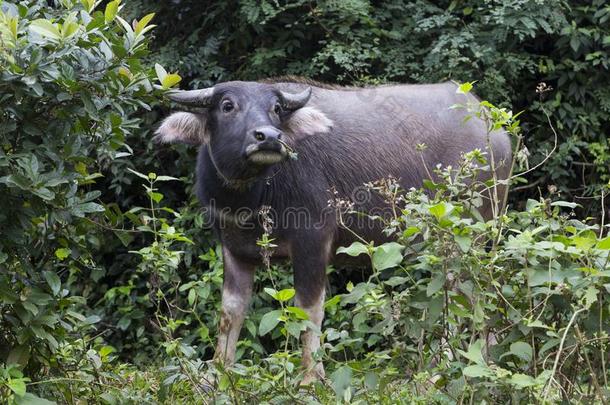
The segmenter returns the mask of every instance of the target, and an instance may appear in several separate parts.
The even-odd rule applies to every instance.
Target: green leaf
[[[599,290],[593,286],[589,286],[585,292],[583,296],[584,302],[586,308],[589,309],[593,303],[595,303],[598,299]]]
[[[280,290],[276,295],[275,298],[279,301],[284,302],[290,300],[295,294],[295,289],[291,288],[287,289]]]
[[[136,23],[134,31],[136,34],[140,34],[153,18],[155,15],[155,13],[152,13],[148,14],[143,17]]]
[[[220,378],[219,382],[218,387],[220,391],[226,391],[227,389],[231,384],[231,380],[228,375],[229,374],[223,373]]]
[[[63,260],[70,256],[71,250],[67,248],[60,248],[55,251],[55,255],[59,260]]]
[[[303,320],[307,320],[309,319],[309,315],[302,308],[291,306],[285,307],[288,312],[292,313],[299,319]],[[340,298],[341,297],[337,296],[338,297]]]
[[[105,22],[108,23],[114,20],[114,19],[117,14],[120,1],[116,0],[115,0],[108,3],[105,10],[104,15]]]
[[[53,293],[53,294],[57,295],[59,293],[61,286],[61,281],[59,277],[55,272],[49,271],[43,271],[43,276],[50,287]]]
[[[174,177],[168,176],[157,176],[156,179],[156,181],[180,181],[180,179]]]
[[[588,250],[596,246],[597,240],[596,236],[592,233],[583,233],[583,234],[571,237],[572,244],[576,247],[583,250]]]
[[[10,390],[14,392],[16,396],[22,397],[25,395],[26,391],[26,385],[24,380],[22,379],[10,379],[6,384],[9,388]]]
[[[444,203],[440,203],[428,208],[428,210],[437,220],[441,218],[445,215],[445,205]]]
[[[124,247],[126,247],[134,240],[135,236],[130,232],[119,230],[112,231],[122,243]]]
[[[7,365],[13,364],[17,364],[23,369],[27,365],[30,355],[30,347],[24,343],[23,345],[19,345],[13,348],[9,353],[6,360]]]
[[[57,405],[56,401],[50,401],[46,399],[37,396],[31,393],[26,393],[22,397],[15,400],[15,405]]]
[[[92,12],[95,6],[95,0],[81,0],[81,5],[82,3],[84,7],[90,14]]]
[[[280,320],[280,317],[282,313],[282,309],[277,309],[279,310],[274,310],[267,313],[262,317],[259,326],[259,335],[264,336],[276,327]]]
[[[389,242],[379,246],[375,248],[373,255],[372,261],[373,265],[376,270],[382,270],[398,266],[402,261],[403,257],[402,253],[404,246],[398,243],[394,242]]]
[[[479,365],[487,367],[483,358],[482,353],[482,349],[484,343],[481,338],[469,346],[467,353],[461,350],[457,351],[466,358],[475,363]]]
[[[528,375],[517,373],[518,374],[513,374],[510,379],[510,383],[515,386],[519,388],[525,388],[530,387],[536,385],[536,380],[532,377]]]
[[[171,74],[167,74],[161,81],[161,82],[163,88],[168,89],[174,86],[180,82],[182,78],[177,74],[173,73]]]
[[[50,21],[45,19],[38,19],[31,22],[30,27],[31,30],[45,37],[53,39],[59,41],[62,37],[60,32],[57,26]]]
[[[163,198],[164,197],[163,194],[156,192],[147,192],[147,194],[154,202],[159,203]]]
[[[477,364],[469,366],[468,366],[463,370],[463,374],[468,377],[475,378],[485,377],[489,377],[493,375],[493,372],[486,365],[482,365]]]
[[[125,314],[117,323],[117,327],[120,329],[124,331],[130,326],[131,322],[131,318],[130,318],[126,315]]]
[[[610,250],[610,236],[607,237],[598,241],[595,247],[597,248],[595,249],[606,250]]]
[[[328,309],[334,307],[339,303],[341,299],[341,295],[336,295],[326,301],[324,305],[324,309]]]
[[[457,91],[456,89],[456,93],[461,94],[465,94],[469,93],[472,89],[473,88],[473,84],[477,82],[475,81],[471,82],[466,82],[459,85]]]
[[[451,204],[446,202],[442,202],[440,203],[428,208],[429,212],[439,221],[444,217],[448,215],[453,211],[455,207]]]
[[[460,249],[463,253],[467,253],[470,249],[472,242],[472,240],[470,236],[466,235],[461,235],[456,234],[454,237],[455,242],[456,242]]]
[[[31,191],[34,193],[32,194],[34,194],[46,201],[50,201],[54,199],[55,197],[55,193],[47,188],[46,187],[42,187]]]
[[[446,276],[445,274],[441,272],[436,275],[429,283],[426,290],[426,295],[429,297],[436,293],[438,291],[442,289],[444,285],[446,280]]]
[[[531,362],[533,355],[533,350],[530,344],[526,342],[520,342],[515,342],[510,345],[510,353],[518,357],[527,362]]]
[[[101,205],[96,203],[90,202],[79,204],[73,207],[72,213],[76,216],[80,217],[84,217],[84,214],[89,213],[100,212],[104,212],[105,208]]]
[[[415,226],[410,226],[403,232],[403,236],[404,238],[408,238],[420,232],[421,231],[420,228],[419,228]]]
[[[277,297],[277,291],[275,289],[267,287],[265,287],[263,291],[272,297],[277,300],[276,295]]]
[[[160,64],[156,63],[155,65],[155,69],[159,82],[163,83],[163,81],[168,74],[166,70]]]
[[[130,168],[127,168],[127,170],[131,172],[141,178],[146,179],[144,180],[149,180],[148,176],[145,175]]]
[[[107,346],[103,346],[99,351],[99,355],[102,357],[106,357],[110,354],[114,352],[116,352],[116,350],[114,347],[106,345]]]
[[[570,47],[574,50],[572,51],[577,52],[579,48],[581,43],[578,37],[574,35],[574,36],[571,37],[570,42]]]
[[[132,28],[129,23],[119,16],[117,14],[116,19],[126,32],[127,34],[131,34],[134,33]]]
[[[302,322],[292,322],[288,321],[290,322],[286,322],[285,327],[288,334],[298,339],[303,331],[306,330],[306,325]]]
[[[537,320],[533,320],[535,321],[526,321],[525,324],[526,326],[531,328],[535,328],[552,329],[552,328],[542,322],[543,321]]]
[[[344,253],[354,257],[363,254],[369,254],[369,249],[367,246],[360,242],[354,242],[348,247],[341,247],[337,249],[337,254]]]
[[[560,201],[556,201],[549,204],[552,206],[556,206],[569,208],[573,209],[581,205],[578,204],[573,202]]]
[[[370,371],[365,374],[364,380],[364,384],[367,390],[372,390],[376,389],[376,388],[379,383],[379,377],[377,373]]]
[[[344,365],[339,368],[330,376],[331,382],[333,389],[338,397],[342,398],[346,390],[350,387],[352,376],[352,369],[348,366]]]

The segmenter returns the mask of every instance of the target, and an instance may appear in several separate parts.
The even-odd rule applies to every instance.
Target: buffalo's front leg
[[[325,286],[326,278],[325,269],[328,262],[328,247],[323,245],[311,247],[301,246],[293,251],[293,257],[294,281],[296,293],[296,305],[306,312],[315,329],[308,328],[301,334],[302,346],[302,363],[305,373],[301,384],[306,385],[316,380],[324,378],[324,372],[323,363],[314,361],[313,354],[320,348],[320,333],[324,314]]]
[[[225,365],[231,365],[235,359],[236,346],[245,315],[249,306],[252,293],[252,288],[255,266],[251,264],[241,261],[233,256],[227,248],[223,247],[224,277],[222,296],[222,304],[217,343],[214,357],[214,361],[222,363]]]

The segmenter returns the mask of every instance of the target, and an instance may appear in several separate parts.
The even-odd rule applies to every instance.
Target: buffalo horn
[[[184,90],[174,90],[167,93],[167,96],[172,100],[176,102],[184,105],[200,107],[209,107],[211,103],[212,98],[214,91],[214,87],[213,87],[203,89],[183,91]]]
[[[309,87],[303,91],[299,93],[291,93],[280,91],[280,97],[284,108],[288,110],[296,110],[303,107],[307,103],[311,96],[312,91],[311,87]]]

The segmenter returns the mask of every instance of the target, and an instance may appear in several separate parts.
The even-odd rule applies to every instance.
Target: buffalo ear
[[[291,115],[285,124],[288,130],[298,136],[304,136],[322,133],[328,133],[332,129],[333,123],[331,119],[326,116],[323,112],[314,107],[307,106],[297,110],[293,113]]]
[[[200,145],[207,142],[209,137],[208,131],[206,125],[206,121],[205,114],[197,114],[185,112],[176,112],[166,118],[155,132],[154,141],[161,143],[184,143],[192,145]]]

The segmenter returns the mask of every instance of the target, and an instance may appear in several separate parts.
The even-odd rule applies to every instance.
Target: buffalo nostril
[[[254,135],[256,140],[261,141],[265,140],[265,138],[266,138],[264,133],[260,131],[255,131]]]

